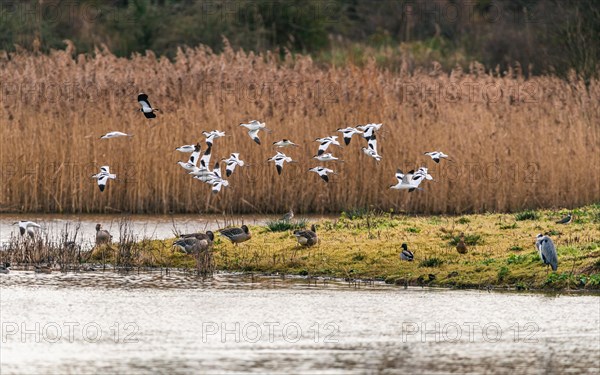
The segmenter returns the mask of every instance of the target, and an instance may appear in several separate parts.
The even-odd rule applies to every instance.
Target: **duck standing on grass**
[[[240,228],[236,227],[232,228],[228,228],[219,230],[220,234],[228,239],[236,245],[239,243],[247,241],[251,238],[251,234],[248,227],[246,225],[242,225]]]
[[[465,238],[464,233],[461,232],[459,241],[456,246],[457,252],[460,254],[465,254],[467,253],[467,249],[466,245],[464,241]]]
[[[409,250],[408,250],[406,242],[401,245],[402,250],[400,254],[400,259],[405,261],[409,261],[409,262],[414,260],[414,256],[412,252]]]
[[[297,240],[300,245],[309,247],[314,245],[318,243],[318,237],[316,233],[316,227],[314,224],[311,226],[311,230],[295,230],[293,233]]]
[[[214,240],[214,235],[212,231],[207,231],[206,234],[202,233],[195,233],[187,235],[182,235],[179,239],[175,241],[173,245],[181,248],[187,253],[198,253],[207,250],[211,248]]]

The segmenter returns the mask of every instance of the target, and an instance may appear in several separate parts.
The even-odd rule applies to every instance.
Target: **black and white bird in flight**
[[[14,222],[13,225],[18,225],[19,227],[20,235],[23,236],[26,232],[32,239],[35,235],[34,228],[42,229],[40,225],[32,221],[17,221],[19,222]]]
[[[222,187],[226,187],[229,186],[229,182],[226,180],[222,178],[221,169],[218,161],[214,166],[213,170],[213,174],[212,178],[208,181],[212,186],[212,191],[215,195],[216,194],[220,192]]]
[[[221,159],[226,163],[226,176],[229,177],[234,171],[237,166],[243,167],[245,164],[245,162],[239,158],[239,153],[231,153],[229,158],[225,159]]]
[[[379,123],[380,124],[372,123],[355,127],[363,132],[362,136],[366,139],[370,139],[374,134],[377,131],[381,128],[383,124]]]
[[[176,163],[178,164],[187,171],[191,172],[198,168],[197,167],[201,152],[201,147],[199,143],[197,143],[194,147],[194,149],[189,158],[187,162],[179,161]]]
[[[329,180],[328,174],[338,174],[331,169],[320,166],[309,169],[309,171],[317,173],[327,184]]]
[[[433,179],[432,175],[428,173],[428,168],[424,167],[421,167],[414,173],[413,178],[414,180],[415,176],[420,177],[421,177],[425,180],[427,180],[432,181]]]
[[[345,128],[341,128],[337,129],[337,131],[342,133],[344,139],[345,145],[349,145],[353,135],[356,134],[361,134],[363,133],[359,130],[355,128],[351,127],[347,127]]]
[[[434,162],[439,163],[441,159],[446,159],[449,161],[453,161],[447,158],[449,157],[449,156],[440,151],[433,151],[431,152],[426,152],[423,154],[430,156],[433,160]]]
[[[270,162],[274,162],[277,169],[278,174],[281,175],[283,167],[284,162],[292,163],[294,162],[291,157],[289,157],[283,153],[279,152],[277,152],[277,154],[266,161]]]
[[[338,136],[329,136],[327,137],[319,138],[315,139],[315,141],[320,143],[320,144],[317,155],[321,155],[327,150],[330,145],[334,145],[341,146],[339,142],[337,140]]]
[[[98,186],[101,192],[103,192],[104,191],[109,179],[116,179],[116,174],[111,174],[109,170],[109,166],[102,166],[99,173],[91,176],[93,177],[91,178],[97,179]]]
[[[155,118],[156,116],[157,115],[153,112],[156,112],[160,110],[157,108],[153,108],[150,103],[148,99],[148,95],[144,94],[145,93],[140,93],[138,96],[138,102],[141,106],[140,112],[141,111],[143,113],[146,118]]]
[[[330,153],[322,153],[324,154],[312,156],[314,157],[313,158],[318,160],[322,162],[331,161],[337,161],[341,162],[343,161],[336,157],[335,157]]]
[[[225,136],[225,132],[217,130],[214,130],[209,132],[203,130],[202,134],[206,137],[206,142],[209,147],[212,147],[213,143],[214,140]]]
[[[261,143],[258,134],[260,130],[269,131],[270,133],[270,130],[266,127],[265,123],[262,123],[256,120],[252,120],[248,123],[240,123],[239,127],[240,126],[242,126],[248,129],[248,134],[254,141],[255,142],[260,145]]]
[[[273,142],[273,146],[280,148],[289,147],[291,146],[298,147],[298,145],[291,141],[287,139],[282,139],[282,140],[275,142]]]
[[[376,137],[374,134],[369,138],[368,143],[368,147],[362,147],[363,152],[377,161],[379,161],[383,158],[378,154],[377,149],[377,142]]]
[[[184,153],[190,153],[194,152],[196,145],[184,145],[174,149],[177,151]]]
[[[424,189],[418,187],[419,183],[420,183],[419,179],[413,181],[414,169],[405,174],[399,169],[398,169],[395,176],[398,181],[396,185],[391,185],[389,188],[399,190],[407,190],[410,192],[414,191],[415,189],[422,190]]]
[[[106,139],[122,137],[133,137],[133,135],[132,135],[117,131],[114,131],[107,133],[99,138],[101,139]]]

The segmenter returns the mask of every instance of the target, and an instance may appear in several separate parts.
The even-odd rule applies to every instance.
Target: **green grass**
[[[520,212],[516,214],[515,215],[515,220],[519,221],[530,220],[537,220],[539,217],[538,213],[532,210],[525,210],[527,211]]]
[[[490,285],[521,290],[542,289],[562,290],[579,288],[600,290],[600,226],[592,222],[600,206],[588,206],[578,209],[583,224],[574,223],[559,226],[554,223],[556,211],[539,211],[534,214],[540,219],[520,221],[518,227],[508,231],[500,229],[498,223],[511,223],[515,219],[513,214],[467,215],[469,222],[459,226],[443,217],[411,217],[381,213],[350,219],[344,216],[334,220],[323,220],[318,223],[319,245],[309,248],[298,247],[295,239],[291,233],[292,227],[280,223],[265,227],[252,226],[253,239],[236,247],[226,241],[217,240],[214,247],[217,269],[223,271],[273,273],[350,278],[372,278],[392,283],[463,288],[482,288]],[[193,267],[193,257],[173,251],[172,240],[144,242],[140,258],[142,264],[157,264],[173,267]],[[559,262],[558,273],[549,272],[540,259],[534,246],[536,234],[559,230],[561,234],[552,236],[557,248]],[[400,261],[399,256],[402,242],[406,242],[416,258],[414,262]],[[458,254],[454,247],[463,231],[469,252],[463,255]]]
[[[303,229],[307,228],[308,220],[303,218],[298,220],[282,220],[280,219],[268,221],[266,223],[266,227],[272,232],[281,232],[297,230]]]

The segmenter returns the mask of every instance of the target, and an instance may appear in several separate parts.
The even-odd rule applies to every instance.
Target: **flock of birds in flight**
[[[223,187],[229,186],[228,180],[223,177],[219,161],[215,164],[213,168],[209,168],[213,145],[215,140],[226,136],[225,132],[217,130],[203,132],[207,149],[202,153],[200,143],[184,145],[176,148],[179,152],[191,154],[187,162],[178,161],[179,165],[193,178],[211,185],[213,194],[219,193]],[[383,157],[378,153],[376,132],[380,130],[383,124],[371,123],[364,125],[336,129],[342,134],[345,146],[349,145],[354,135],[360,135],[367,140],[367,146],[361,148],[364,153],[379,162]],[[433,180],[426,167],[421,167],[416,171],[412,170],[406,173],[398,169],[395,176],[397,180],[396,184],[390,186],[391,189],[413,191],[417,189],[424,190],[418,186],[425,180]],[[344,162],[327,150],[333,145],[341,147],[337,134],[315,139],[319,144],[317,153],[313,158],[320,162]],[[260,131],[271,132],[264,123],[256,120],[252,120],[247,123],[238,124],[246,129],[249,137],[261,146]],[[109,180],[117,178],[116,174],[110,173],[110,167],[106,165],[100,168],[100,172],[92,176],[97,182],[100,192],[104,191]],[[155,118],[159,109],[152,107],[146,94],[140,93],[137,98],[142,114],[149,119]],[[282,174],[285,163],[297,163],[293,158],[278,150],[275,155],[267,160],[275,165],[278,175]],[[226,165],[226,177],[230,177],[237,167],[242,167],[247,164],[241,159],[239,153],[234,152],[226,159],[222,159]],[[327,183],[331,174],[337,174],[333,169],[320,165],[309,169],[310,172],[317,173],[320,178]],[[443,159],[451,161],[446,154],[440,151],[424,152],[437,164]],[[272,143],[275,148],[299,147],[289,139],[283,139]],[[99,138],[108,139],[122,137],[131,137],[132,135],[118,131],[112,131]]]
[[[222,187],[226,187],[230,184],[222,175],[219,161],[211,171],[209,167],[213,145],[216,139],[226,136],[224,131],[214,130],[209,132],[203,131],[207,149],[202,154],[200,143],[185,145],[175,148],[179,152],[191,154],[187,162],[178,161],[178,164],[194,178],[211,185],[213,193],[218,193]],[[383,157],[378,153],[376,132],[381,129],[382,124],[371,123],[364,125],[337,129],[342,135],[345,146],[349,145],[354,135],[360,135],[367,140],[367,147],[362,147],[362,152],[379,162]],[[185,251],[198,254],[213,245],[214,233],[209,230],[205,233],[195,233],[181,236],[173,243]],[[418,186],[425,180],[433,180],[426,167],[404,173],[399,168],[395,175],[398,183],[390,186],[391,189],[413,191],[417,189],[424,190]],[[546,235],[539,234],[536,238],[536,248],[542,261],[556,271],[558,263],[556,249],[551,238]],[[333,145],[341,147],[337,134],[315,139],[320,144],[317,153],[313,158],[321,162],[343,162],[327,150]],[[235,244],[247,241],[252,236],[247,225],[236,228],[219,229],[220,234]],[[255,120],[238,125],[247,129],[249,137],[257,144],[261,146],[260,131],[270,132],[265,123]],[[293,234],[301,246],[313,246],[319,242],[316,229],[313,224],[310,230],[296,230]],[[222,159],[226,165],[226,177],[230,177],[238,166],[242,167],[246,164],[240,157],[240,153],[234,152],[226,159]],[[108,180],[117,178],[116,174],[111,174],[109,166],[102,166],[99,173],[93,175],[101,192],[105,190]],[[137,96],[141,111],[146,118],[151,119],[156,117],[157,108],[152,107],[146,94],[141,93]],[[282,174],[284,163],[296,163],[293,159],[280,151],[266,161],[274,163],[278,174]],[[20,221],[13,223],[19,225],[21,235],[27,234],[34,238],[34,229],[42,227],[33,221]],[[317,173],[320,178],[327,183],[331,174],[336,174],[335,170],[322,166],[315,166],[308,171]],[[96,228],[96,245],[108,243],[112,240],[112,236],[98,224]],[[443,159],[451,161],[447,155],[440,151],[424,152],[437,164]],[[415,257],[404,242],[399,258],[406,261],[412,261]],[[287,138],[272,143],[276,148],[298,147],[298,145]],[[119,131],[112,131],[99,138],[106,139],[133,136]],[[456,250],[464,255],[467,251],[462,232]],[[565,225],[571,222],[573,216],[570,215],[556,223]],[[290,211],[281,220],[290,221],[294,213]],[[8,265],[0,266],[0,273],[8,273]]]

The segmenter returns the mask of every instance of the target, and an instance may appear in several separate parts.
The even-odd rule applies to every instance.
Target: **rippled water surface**
[[[341,282],[240,275],[219,275],[208,281],[180,273],[120,274],[109,272],[35,274],[29,271],[14,271],[7,275],[0,275],[0,319],[2,323],[2,347],[0,351],[0,374],[41,373],[166,373],[170,374],[187,373],[423,373],[597,373],[600,369],[600,300],[597,296],[528,294],[400,288],[378,284],[357,286]]]

